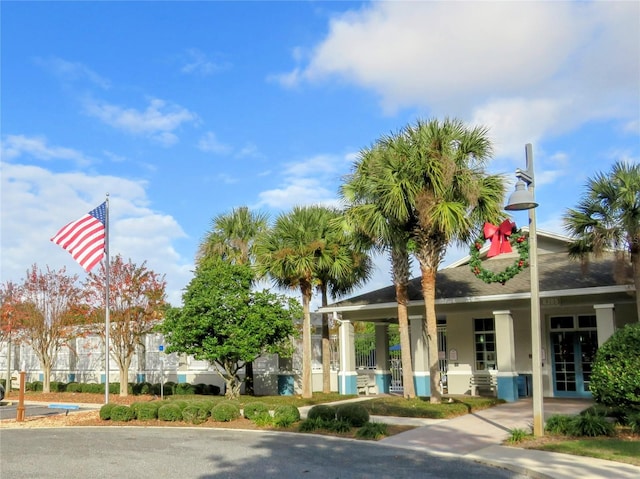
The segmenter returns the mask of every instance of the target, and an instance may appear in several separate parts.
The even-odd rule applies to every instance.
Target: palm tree
[[[410,277],[410,260],[409,251],[410,237],[415,221],[413,210],[406,201],[414,185],[402,182],[403,166],[401,159],[379,146],[363,149],[353,171],[346,179],[341,190],[342,197],[347,203],[345,215],[348,224],[369,239],[379,251],[388,251],[392,267],[392,276],[396,294],[403,377],[403,394],[406,399],[416,397],[413,375],[408,318],[408,305],[409,299],[407,290]]]
[[[253,254],[253,243],[257,237],[268,229],[268,215],[262,213],[252,212],[245,205],[234,209],[229,213],[223,213],[216,216],[212,221],[212,227],[200,243],[196,259],[215,256],[237,264],[251,264]]]
[[[636,301],[638,320],[640,320],[640,165],[620,161],[615,163],[608,174],[598,173],[587,181],[586,191],[575,209],[568,209],[563,219],[566,231],[577,238],[569,245],[569,255],[586,260],[590,254],[600,255],[607,249],[614,251],[618,259],[617,264],[631,265],[636,294]]]
[[[242,206],[234,209],[229,213],[223,213],[216,216],[212,221],[212,227],[200,243],[196,259],[199,264],[204,258],[219,257],[233,264],[252,264],[254,255],[253,248],[256,238],[268,230],[268,215],[250,211],[248,207]],[[247,394],[253,394],[253,363],[249,362],[245,366],[245,390]]]
[[[260,276],[268,275],[278,287],[300,290],[302,296],[303,314],[303,355],[302,378],[302,396],[306,398],[312,397],[311,373],[311,331],[310,304],[314,287],[320,287],[323,274],[335,278],[344,278],[352,267],[352,259],[346,248],[337,248],[329,241],[336,234],[327,208],[319,206],[298,207],[278,217],[271,231],[261,236],[255,246],[256,256],[256,268]]]
[[[370,279],[373,268],[373,263],[368,253],[370,248],[367,242],[360,241],[357,235],[350,234],[348,230],[344,228],[344,217],[342,213],[330,208],[326,208],[322,219],[324,228],[323,237],[326,243],[326,259],[324,267],[318,271],[318,291],[321,296],[321,307],[327,307],[329,293],[334,300],[338,297],[347,294]],[[323,393],[330,393],[330,329],[328,313],[322,313],[322,354],[323,376]]]
[[[415,242],[415,255],[420,265],[422,291],[425,304],[425,320],[423,330],[427,338],[430,376],[430,403],[441,403],[441,395],[438,387],[440,379],[437,338],[437,325],[435,307],[436,275],[439,266],[445,257],[447,246],[452,243],[467,244],[485,221],[496,222],[503,218],[502,206],[505,190],[503,177],[487,175],[484,168],[492,152],[492,147],[485,127],[468,128],[461,121],[448,118],[442,121],[435,119],[406,126],[401,133],[384,141],[385,147],[405,160],[408,176],[415,189],[410,192],[407,200],[414,208],[417,221],[413,234]]]

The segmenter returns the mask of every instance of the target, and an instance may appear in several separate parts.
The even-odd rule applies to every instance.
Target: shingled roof
[[[570,259],[566,252],[538,254],[538,268],[540,292],[570,290],[620,285],[615,281],[613,255],[604,255],[599,258],[591,258],[586,268],[579,260]],[[530,292],[530,270],[527,268],[503,285],[499,283],[487,284],[475,277],[467,264],[461,264],[456,267],[442,269],[437,273],[436,284],[436,300],[442,300],[484,296],[504,295]],[[395,302],[395,287],[391,286],[370,292],[335,303],[331,306],[348,306],[381,304]],[[492,271],[501,271],[513,263],[514,258],[505,256],[486,261],[484,267]],[[408,291],[410,301],[423,300],[420,277],[410,280]]]

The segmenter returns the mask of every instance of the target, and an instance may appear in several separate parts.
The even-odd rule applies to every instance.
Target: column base
[[[392,377],[390,372],[386,371],[376,371],[374,375],[378,393],[382,393],[387,394],[390,392],[391,380]]]
[[[338,388],[339,394],[344,395],[357,395],[357,372],[353,371],[354,372],[338,372]]]
[[[422,397],[426,397],[431,395],[430,386],[430,374],[427,372],[414,372],[414,382],[416,395]]]
[[[513,402],[519,399],[518,389],[518,378],[517,374],[501,375],[499,374],[496,379],[497,379],[497,397],[504,400],[508,402]]]

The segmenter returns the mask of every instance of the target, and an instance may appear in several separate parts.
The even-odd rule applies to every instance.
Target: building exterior
[[[471,271],[467,257],[437,272],[436,301],[441,391],[451,394],[493,394],[508,401],[532,394],[530,271],[526,269],[504,284],[481,282]],[[590,259],[587,267],[567,256],[567,238],[538,231],[538,264],[542,334],[542,358],[543,394],[547,397],[588,397],[591,363],[597,348],[622,326],[638,320],[635,303],[635,289],[631,281],[620,280],[612,253]],[[320,332],[321,312],[328,312],[339,326],[337,340],[332,341],[331,389],[344,394],[397,392],[403,390],[398,345],[389,343],[389,325],[398,323],[394,286],[390,286],[335,303],[312,314],[313,328]],[[132,360],[128,381],[157,383],[162,381],[225,386],[212,364],[190,357],[162,352],[164,340],[160,334],[148,334]],[[52,381],[104,383],[104,344],[98,336],[78,337],[61,350],[52,372]],[[301,344],[300,340],[293,358],[283,359],[275,355],[265,355],[254,362],[254,390],[257,395],[292,394],[301,392]],[[425,311],[419,277],[409,283],[409,309],[411,348],[416,394],[428,397],[431,392],[426,342],[422,330]],[[28,381],[43,380],[37,358],[27,345],[12,344],[10,356],[7,342],[0,344],[0,378],[25,369]],[[358,321],[375,323],[375,339],[365,351],[357,351],[353,324]],[[312,391],[322,391],[321,338],[313,335]],[[483,260],[485,269],[497,272],[514,263],[516,252]],[[110,361],[110,382],[119,381],[117,364]]]
[[[451,394],[491,393],[510,402],[530,394],[532,369],[531,350],[531,305],[529,268],[503,284],[497,283],[487,284],[475,277],[468,264],[471,258],[467,257],[438,272],[436,287],[436,307],[442,391]],[[635,303],[635,288],[629,281],[617,281],[613,254],[606,254],[599,258],[591,258],[587,267],[568,256],[566,246],[568,238],[538,231],[538,263],[542,333],[542,359],[543,395],[549,397],[588,397],[591,363],[598,346],[608,339],[617,328],[638,320]],[[393,372],[389,368],[388,324],[397,323],[397,307],[394,286],[385,288],[338,302],[320,310],[334,315],[340,322],[340,370],[338,374],[338,390],[345,395],[359,392],[353,349],[353,322],[358,321],[374,322],[376,326],[376,368],[373,380],[379,392],[389,392]],[[422,331],[425,310],[419,277],[409,284],[409,310],[411,345],[416,393],[420,396],[430,396],[430,386],[426,344]],[[498,272],[513,264],[516,253],[498,255],[483,262],[485,269]]]

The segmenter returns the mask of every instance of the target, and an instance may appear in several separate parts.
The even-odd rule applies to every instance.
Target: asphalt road
[[[32,404],[25,404],[25,417],[38,416],[50,416],[60,414],[66,414],[66,410],[58,409],[52,409],[47,406]],[[0,420],[9,419],[15,419],[17,416],[17,402],[14,401],[10,404],[0,406]],[[79,410],[89,410],[81,407]]]
[[[42,479],[101,478],[138,479],[142,477],[156,479],[271,478],[337,479],[356,478],[396,479],[400,478],[441,479],[472,477],[476,479],[524,478],[525,476],[456,458],[448,458],[367,442],[304,434],[230,430],[223,429],[171,428],[66,427],[55,429],[6,429],[1,431],[0,444],[0,478],[5,479],[37,478]]]

